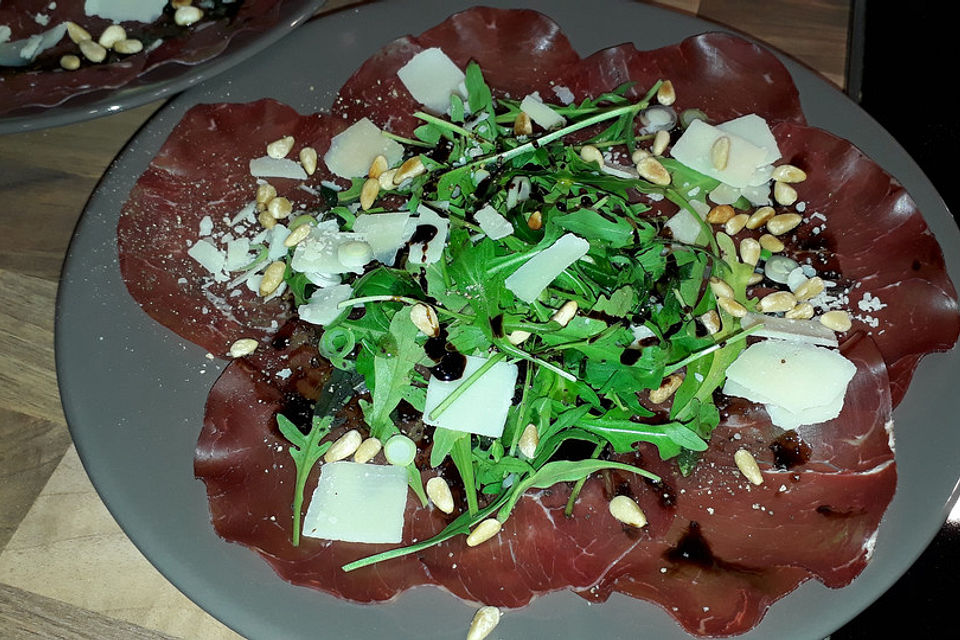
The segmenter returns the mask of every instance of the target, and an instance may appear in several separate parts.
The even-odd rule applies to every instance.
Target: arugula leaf
[[[319,443],[330,431],[333,416],[314,417],[308,434],[304,435],[291,421],[281,414],[277,414],[276,418],[279,429],[283,436],[293,445],[288,450],[294,462],[296,470],[296,478],[293,501],[293,523],[292,542],[293,546],[299,546],[304,488],[310,472],[315,464],[331,446],[331,442]]]

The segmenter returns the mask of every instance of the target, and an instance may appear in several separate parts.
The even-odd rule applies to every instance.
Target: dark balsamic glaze
[[[409,244],[428,243],[436,237],[439,231],[434,225],[427,224],[423,224],[417,226],[409,241]]]
[[[288,322],[275,334],[270,343],[273,348],[277,350],[282,350],[286,348],[290,345],[293,334],[296,328],[296,323]]]
[[[643,352],[639,349],[633,348],[628,348],[623,350],[620,356],[620,363],[625,366],[633,366],[640,358]]]
[[[691,521],[686,532],[681,537],[675,546],[667,550],[664,554],[665,559],[676,564],[689,564],[708,569],[717,566],[717,560],[702,533],[699,525],[696,521]]]
[[[283,406],[278,412],[291,421],[302,434],[307,435],[311,429],[315,403],[309,399],[299,394],[292,393],[285,396]],[[276,419],[272,422],[276,425]]]
[[[803,441],[794,429],[785,432],[774,441],[769,447],[772,451],[774,455],[774,464],[777,468],[788,470],[800,465],[804,464],[809,461],[812,451],[808,444]]]
[[[449,381],[456,380],[462,377],[467,363],[466,357],[458,352],[454,351],[446,351],[435,366],[430,369],[431,375],[436,378],[442,381]]]
[[[502,338],[504,334],[503,333],[503,314],[500,314],[490,319],[490,323],[491,327],[493,333],[496,338]]]
[[[445,327],[441,326],[437,335],[428,339],[424,346],[426,355],[432,360],[436,362],[440,361],[447,352],[447,332]]]

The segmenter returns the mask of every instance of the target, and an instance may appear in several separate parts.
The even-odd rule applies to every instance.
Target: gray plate
[[[78,95],[52,107],[35,107],[26,113],[0,117],[0,135],[73,124],[134,108],[155,100],[171,96],[211,78],[233,67],[273,44],[293,29],[308,20],[327,0],[284,0],[277,23],[267,30],[253,34],[242,34],[232,41],[222,53],[207,61],[192,65],[176,63],[165,64],[141,78],[136,78],[126,85],[115,89],[103,89]]]
[[[147,317],[127,294],[118,270],[115,230],[120,208],[135,181],[186,110],[198,102],[247,101],[267,96],[283,100],[304,113],[329,108],[336,90],[367,57],[393,38],[433,27],[468,2],[423,3],[410,0],[346,10],[306,25],[255,59],[180,96],[160,111],[119,155],[91,199],[70,247],[58,300],[56,354],[64,409],[84,464],[108,507],[134,543],[174,584],[206,610],[249,638],[369,637],[462,638],[474,609],[435,588],[418,588],[385,605],[359,606],[281,581],[251,550],[221,541],[211,528],[203,484],[193,478],[192,458],[206,396],[223,363],[206,360],[202,350],[177,338]],[[763,622],[743,638],[818,639],[831,633],[871,603],[909,567],[940,528],[953,501],[960,470],[960,429],[955,429],[960,400],[950,382],[960,371],[960,351],[925,358],[904,401],[895,413],[900,487],[882,525],[873,561],[850,587],[834,591],[810,581],[772,607]],[[953,282],[960,282],[960,235],[940,197],[919,168],[883,129],[840,92],[802,66],[788,60],[810,122],[852,140],[908,187],[944,249]],[[607,604],[591,606],[569,592],[544,596],[523,610],[506,613],[494,638],[688,638],[658,606],[616,595]],[[645,49],[667,45],[717,26],[692,18],[640,4],[606,0],[603,8],[574,1],[490,2],[494,6],[526,5],[554,17],[582,54],[630,40]]]

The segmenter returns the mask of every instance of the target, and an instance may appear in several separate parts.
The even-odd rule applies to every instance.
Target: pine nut
[[[295,247],[309,236],[311,231],[311,224],[302,224],[295,228],[285,239],[283,243],[286,248]]]
[[[520,330],[514,330],[508,337],[508,341],[515,346],[521,344],[532,335],[531,333],[526,331]]]
[[[709,280],[709,286],[711,290],[717,298],[724,297],[733,298],[735,294],[731,286],[726,282],[715,276],[711,276]]]
[[[283,281],[283,277],[286,270],[286,264],[282,261],[273,261],[266,269],[262,277],[259,287],[259,294],[263,297],[267,297],[275,291]]]
[[[85,58],[92,62],[97,63],[103,62],[106,57],[107,53],[106,49],[97,43],[90,40],[84,40],[79,43],[79,47],[81,52]]]
[[[468,536],[465,543],[470,547],[474,547],[490,539],[498,534],[502,526],[500,521],[495,518],[487,518],[479,523]]]
[[[413,324],[417,327],[420,332],[429,337],[436,337],[439,333],[439,324],[438,317],[434,309],[431,305],[423,303],[417,303],[410,308],[410,317]]]
[[[67,70],[75,70],[79,68],[81,64],[80,58],[78,56],[70,54],[66,54],[60,58],[60,66]]]
[[[670,174],[656,158],[651,156],[643,159],[637,164],[637,170],[640,176],[651,183],[663,186],[669,184],[671,180]]]
[[[794,294],[798,300],[803,301],[809,300],[817,296],[824,291],[825,287],[823,280],[819,276],[815,276],[806,280],[799,286],[795,289]]]
[[[735,215],[725,223],[725,230],[728,235],[735,235],[741,231],[745,226],[749,218],[748,214],[740,213]]]
[[[776,211],[771,207],[765,206],[758,209],[750,215],[745,225],[747,229],[755,230],[766,224],[767,221],[774,217]]]
[[[644,513],[637,503],[626,495],[618,495],[611,500],[609,504],[609,511],[614,518],[623,523],[634,527],[641,528],[647,524],[647,519]]]
[[[766,225],[767,231],[774,235],[781,235],[795,229],[802,221],[802,216],[795,213],[783,214],[776,215],[769,220]]]
[[[394,178],[398,170],[396,167],[392,169],[388,169],[380,173],[377,177],[382,190],[391,190],[395,188]]]
[[[755,266],[759,260],[761,249],[759,242],[753,238],[744,238],[740,244],[739,249],[741,260],[746,264]]]
[[[454,509],[454,500],[448,483],[442,477],[436,476],[429,479],[426,484],[426,491],[427,495],[433,504],[441,511],[446,514],[451,514]]]
[[[203,18],[203,11],[198,8],[187,5],[177,8],[174,14],[174,22],[180,26],[191,26]]]
[[[500,619],[500,612],[498,608],[491,606],[485,606],[478,609],[471,622],[466,638],[466,640],[485,640],[498,624]]]
[[[657,100],[661,105],[670,106],[675,103],[676,97],[675,88],[670,80],[664,80],[661,84],[657,92]]]
[[[657,404],[663,403],[673,395],[683,382],[683,375],[674,373],[666,377],[658,388],[654,389],[649,392],[649,398],[652,403]]]
[[[137,39],[124,39],[117,42],[113,45],[113,50],[118,53],[124,55],[130,55],[138,53],[143,50],[143,42]]]
[[[277,191],[275,187],[268,183],[263,183],[258,185],[256,193],[256,203],[266,205],[277,196]]]
[[[415,156],[402,163],[393,178],[393,184],[399,185],[408,179],[411,179],[423,174],[426,172],[426,168],[419,156]]]
[[[301,149],[298,155],[301,164],[308,176],[312,176],[316,171],[318,164],[318,153],[313,147],[307,146]]]
[[[267,210],[271,216],[278,220],[286,218],[291,214],[293,209],[292,204],[286,197],[281,196],[271,199],[267,205]]]
[[[550,320],[558,323],[562,327],[566,327],[575,316],[578,310],[578,303],[572,300],[568,300],[551,316]]]
[[[340,436],[324,454],[324,461],[328,463],[343,460],[349,457],[355,453],[359,447],[362,441],[362,436],[356,429],[352,429]]]
[[[784,243],[780,239],[773,235],[769,234],[763,234],[759,239],[759,243],[762,249],[764,249],[772,253],[778,253],[784,251],[785,247]]]
[[[267,229],[271,229],[275,227],[277,223],[276,219],[267,211],[263,210],[258,216],[258,220],[263,227]]]
[[[748,281],[748,285],[752,286],[760,283],[763,279],[763,274],[755,272],[749,276]]]
[[[793,309],[797,302],[797,300],[793,293],[783,291],[779,291],[767,295],[760,300],[757,305],[757,309],[762,312],[767,313],[785,312]]]
[[[660,130],[655,133],[651,151],[656,156],[660,156],[663,154],[670,142],[670,136],[668,131],[664,130]]]
[[[709,335],[714,335],[720,331],[722,327],[721,321],[719,315],[715,310],[712,309],[698,317],[700,321]]]
[[[234,342],[230,347],[227,355],[232,358],[239,358],[251,354],[257,350],[259,344],[257,340],[250,338],[241,338]]]
[[[807,175],[804,171],[793,165],[785,164],[775,167],[770,177],[776,181],[786,183],[796,183],[806,181]]]
[[[519,439],[518,444],[518,448],[523,455],[529,459],[533,459],[536,455],[536,451],[539,445],[539,436],[538,431],[535,425],[531,423],[526,426]]]
[[[382,444],[380,440],[374,437],[370,437],[363,440],[354,453],[354,461],[358,463],[364,464],[372,460],[378,455],[382,448]]]
[[[734,299],[726,297],[720,297],[717,302],[719,307],[725,311],[730,315],[734,317],[741,318],[745,316],[747,312],[746,308]]]
[[[842,310],[833,310],[822,314],[819,319],[820,323],[828,328],[838,332],[847,332],[852,326],[852,322],[847,312]]]
[[[360,200],[361,209],[365,211],[369,210],[373,205],[380,191],[380,184],[378,179],[374,178],[368,178],[363,184],[361,189]]]
[[[787,183],[778,181],[774,183],[774,198],[777,203],[786,206],[794,205],[798,197],[797,191],[790,185]]]
[[[728,163],[730,150],[730,138],[726,136],[721,136],[714,141],[711,150],[711,162],[714,168],[718,171],[722,171],[726,169]]]
[[[706,218],[707,222],[713,224],[724,224],[734,217],[735,211],[731,205],[717,205],[710,209]]]
[[[811,319],[814,314],[814,309],[811,303],[807,302],[802,302],[797,304],[794,308],[786,312],[785,313],[784,317],[790,319]]]
[[[513,125],[514,136],[530,136],[533,132],[532,120],[526,112],[520,111],[517,115]]]
[[[651,156],[650,152],[644,149],[638,148],[633,151],[631,155],[631,159],[634,164],[638,164],[643,159]]]
[[[538,230],[542,228],[542,215],[540,211],[541,210],[537,210],[532,212],[527,220],[527,224],[529,229],[534,230]]]
[[[764,479],[756,460],[752,454],[747,449],[739,449],[734,455],[734,460],[739,470],[745,478],[755,485],[759,485],[763,483]]]
[[[341,243],[337,249],[337,257],[340,263],[345,267],[349,269],[359,268],[370,262],[373,258],[373,253],[371,245],[364,241],[355,240]]]
[[[112,49],[116,43],[126,39],[126,33],[123,27],[117,24],[111,24],[104,30],[98,40],[99,44],[106,49]]]
[[[66,22],[67,33],[71,41],[75,44],[79,44],[84,41],[92,40],[92,35],[87,30],[73,22]]]
[[[389,167],[387,160],[384,155],[377,155],[372,162],[368,171],[368,177],[373,178],[379,178]]]
[[[266,145],[266,151],[268,156],[275,159],[281,159],[287,156],[293,148],[295,141],[292,136],[285,136]]]
[[[596,146],[588,144],[582,146],[580,150],[580,156],[583,161],[589,164],[596,164],[600,167],[604,166],[604,161],[602,153]]]

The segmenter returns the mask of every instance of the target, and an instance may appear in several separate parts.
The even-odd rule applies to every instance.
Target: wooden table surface
[[[106,167],[137,129],[161,104],[157,103],[97,120],[61,128],[0,137],[0,507],[0,637],[85,639],[232,638],[240,637],[186,599],[145,560],[117,526],[91,486],[74,449],[61,409],[54,366],[54,307],[61,265],[74,227],[89,196]],[[796,57],[842,87],[844,81],[850,0],[663,0],[662,4],[737,28]],[[327,3],[334,7],[350,4],[351,0]]]

